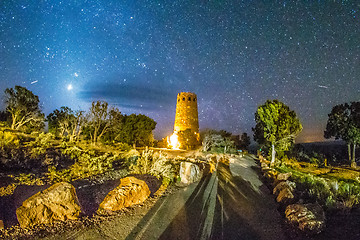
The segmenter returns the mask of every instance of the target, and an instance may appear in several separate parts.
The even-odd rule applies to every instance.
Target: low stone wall
[[[317,203],[304,203],[304,200],[300,199],[296,193],[296,183],[292,181],[292,176],[291,172],[285,173],[280,173],[273,168],[270,167],[270,162],[260,155],[259,158],[259,163],[263,176],[265,180],[273,189],[273,193],[276,197],[276,201],[281,205],[280,209],[285,209],[285,217],[289,223],[297,228],[302,231],[308,234],[316,234],[321,232],[325,227],[325,221],[326,223],[325,214],[323,208]]]

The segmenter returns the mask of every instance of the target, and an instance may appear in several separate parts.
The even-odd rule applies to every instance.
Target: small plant
[[[23,173],[18,176],[19,177],[14,177],[14,179],[17,183],[19,185],[36,185],[40,186],[45,184],[44,183],[41,178],[37,178],[34,174],[25,174]]]
[[[0,197],[5,196],[12,195],[17,186],[15,183],[13,183],[5,187],[1,187],[0,190]]]

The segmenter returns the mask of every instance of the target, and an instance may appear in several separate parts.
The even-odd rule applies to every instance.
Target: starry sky
[[[35,0],[31,1],[1,0],[0,5],[0,91],[19,85],[26,87],[40,97],[43,111],[47,114],[62,106],[87,110],[93,100],[104,100],[117,107],[125,114],[142,113],[158,121],[154,136],[159,139],[172,133],[174,120],[177,93],[185,90],[198,94],[199,122],[201,128],[225,129],[235,134],[246,132],[252,135],[251,128],[255,125],[254,116],[257,107],[269,99],[278,99],[297,112],[304,128],[297,142],[321,141],[329,112],[334,105],[351,101],[360,101],[360,3],[356,1],[319,0],[289,1],[219,1],[158,1],[154,0],[140,1],[95,0],[75,1]]]

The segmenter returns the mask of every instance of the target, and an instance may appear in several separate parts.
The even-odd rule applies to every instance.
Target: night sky
[[[190,91],[198,95],[199,118],[200,128],[224,129],[234,133],[247,132],[252,135],[251,128],[255,125],[254,116],[257,107],[268,99],[279,99],[296,111],[304,128],[297,141],[321,141],[328,114],[333,106],[340,103],[360,100],[360,4],[356,1],[202,1],[110,1],[53,1],[47,0],[17,1],[1,0],[0,5],[0,91],[19,85],[26,87],[40,97],[43,111],[47,114],[62,106],[68,106],[74,109],[88,110],[92,100],[104,100],[117,107],[125,114],[142,113],[157,121],[155,135],[158,139],[172,133],[177,92]]]

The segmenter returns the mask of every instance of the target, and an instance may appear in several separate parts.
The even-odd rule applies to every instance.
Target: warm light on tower
[[[180,147],[180,142],[178,141],[178,137],[177,132],[175,132],[170,136],[170,140],[169,145],[170,145],[172,149],[179,149]]]

